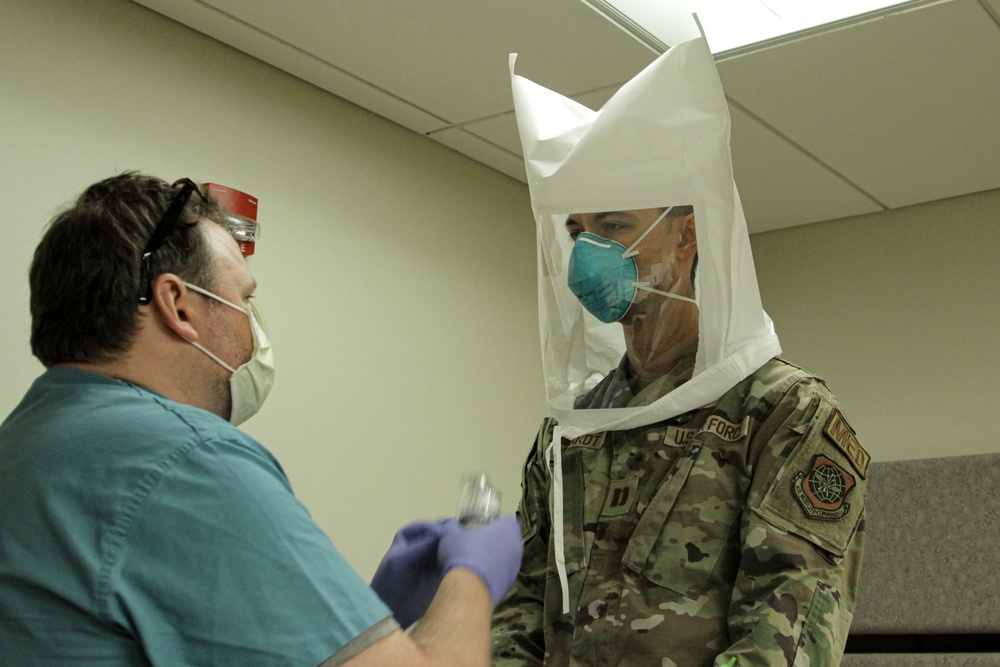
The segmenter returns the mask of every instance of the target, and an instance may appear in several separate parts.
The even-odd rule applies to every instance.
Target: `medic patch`
[[[856,484],[854,477],[835,462],[823,455],[815,455],[809,471],[796,473],[792,481],[793,494],[809,518],[824,521],[839,521],[849,513],[851,506],[845,499]]]
[[[866,479],[867,470],[871,460],[870,456],[859,443],[854,431],[843,417],[839,410],[835,409],[831,414],[824,428],[824,432],[847,457],[862,479]]]

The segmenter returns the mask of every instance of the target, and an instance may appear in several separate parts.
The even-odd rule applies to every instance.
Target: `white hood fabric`
[[[672,47],[617,92],[602,109],[596,112],[513,73],[516,55],[510,57],[513,99],[524,155],[538,239],[540,330],[547,397],[551,414],[559,421],[560,435],[572,438],[592,432],[633,428],[654,423],[710,404],[781,351],[772,323],[761,304],[745,220],[732,172],[728,107],[710,51],[703,37]],[[620,323],[604,324],[585,311],[567,285],[567,269],[573,242],[565,230],[567,214],[694,205],[698,249],[695,291],[699,315],[699,341],[693,378],[643,408],[575,409],[575,400],[617,367],[626,349]]]

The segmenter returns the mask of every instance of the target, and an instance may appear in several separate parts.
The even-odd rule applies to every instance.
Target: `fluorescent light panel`
[[[648,43],[650,35],[663,46],[671,46],[698,36],[698,28],[692,15],[697,13],[713,53],[724,52],[903,4],[913,4],[911,0],[581,0]]]

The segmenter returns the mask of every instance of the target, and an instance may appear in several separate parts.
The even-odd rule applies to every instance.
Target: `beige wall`
[[[27,268],[43,227],[55,211],[92,182],[126,169],[139,169],[171,180],[184,176],[230,185],[259,196],[263,238],[251,262],[278,363],[277,383],[263,411],[245,426],[281,459],[297,493],[345,555],[367,577],[398,527],[412,519],[453,514],[463,471],[480,468],[491,473],[505,493],[505,509],[512,512],[519,497],[520,467],[545,409],[537,329],[534,226],[525,186],[125,0],[3,0],[4,65],[0,70],[0,197],[3,201],[0,309],[5,344],[0,352],[0,414],[6,416],[41,369],[29,351]]]
[[[462,472],[477,467],[491,472],[505,492],[505,510],[513,510],[519,493],[520,466],[544,409],[537,338],[534,231],[526,187],[125,0],[1,0],[5,57],[0,73],[0,197],[3,201],[0,309],[5,344],[0,351],[0,417],[10,411],[41,368],[28,351],[27,267],[45,221],[89,183],[125,169],[139,169],[170,179],[186,176],[232,185],[260,197],[264,237],[252,265],[279,364],[278,382],[264,411],[245,427],[281,459],[300,498],[363,576],[370,575],[396,527],[412,519],[452,513]],[[827,378],[866,445],[877,460],[1000,451],[991,422],[1000,360],[994,342],[1000,321],[1000,245],[995,224],[999,191],[888,213],[757,235],[752,238],[765,306],[774,319],[788,358]]]
[[[895,460],[1000,451],[995,418],[998,402],[1000,301],[1000,190],[883,213],[754,235],[752,241],[764,305],[774,321],[787,358],[825,378],[844,405],[847,416],[875,460]]]

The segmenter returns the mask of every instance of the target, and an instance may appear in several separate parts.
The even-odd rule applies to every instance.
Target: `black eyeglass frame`
[[[138,304],[148,304],[152,299],[152,277],[151,272],[152,256],[165,242],[178,226],[181,215],[192,194],[196,193],[205,201],[205,197],[196,183],[189,179],[185,178],[173,183],[171,187],[175,188],[179,185],[180,189],[174,197],[155,228],[140,257],[139,291],[138,296]]]

